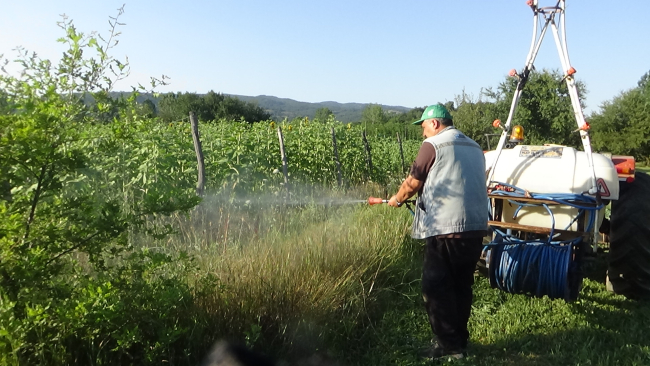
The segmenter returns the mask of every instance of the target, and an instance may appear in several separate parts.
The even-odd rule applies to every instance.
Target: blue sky
[[[269,95],[309,102],[325,101],[371,103],[416,107],[452,100],[463,91],[477,100],[483,87],[497,87],[512,68],[522,69],[532,36],[532,12],[523,0],[426,0],[386,1],[381,0],[277,1],[237,0],[193,1],[139,0],[126,4],[120,43],[113,53],[118,59],[128,55],[131,66],[131,76],[116,86],[116,90],[130,90],[130,86],[147,82],[149,76],[168,75],[171,83],[158,91],[218,92],[243,95]],[[600,104],[633,87],[644,73],[650,70],[650,25],[647,0],[567,0],[567,31],[569,54],[578,79],[587,85],[587,113],[598,110]],[[16,54],[11,50],[20,45],[46,58],[58,59],[63,49],[56,41],[62,34],[56,23],[64,13],[72,18],[79,31],[107,33],[109,16],[115,16],[123,1],[36,0],[4,3],[0,15],[0,52],[10,59]],[[536,68],[561,68],[552,37],[548,33],[536,62]],[[554,0],[539,0],[540,6],[556,5]]]

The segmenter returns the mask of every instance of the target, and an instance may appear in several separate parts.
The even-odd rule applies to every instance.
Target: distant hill
[[[316,103],[302,102],[291,99],[264,95],[256,96],[248,96],[229,94],[223,94],[238,98],[243,101],[256,103],[259,106],[270,113],[275,120],[282,120],[286,118],[290,120],[297,117],[302,117],[306,116],[312,119],[318,109],[325,107],[330,109],[334,114],[337,120],[344,123],[351,122],[357,122],[361,120],[363,111],[368,104],[366,103],[340,103],[332,101],[328,101]],[[401,113],[410,111],[412,108],[400,106],[393,106],[381,105],[382,109],[387,113]],[[148,99],[153,101],[156,107],[158,106],[158,99],[151,94],[143,93],[136,99],[140,103]],[[111,92],[112,97],[131,94],[128,92]]]
[[[361,120],[363,111],[368,104],[360,103],[340,103],[332,101],[328,101],[316,103],[302,102],[291,99],[262,95],[254,97],[228,94],[243,101],[255,103],[270,113],[274,119],[281,120],[285,118],[290,120],[296,117],[306,117],[313,118],[317,110],[321,108],[329,108],[334,114],[337,120],[345,123],[350,122],[357,122]],[[407,112],[413,108],[399,106],[393,106],[381,105],[382,109],[388,113],[400,113]]]

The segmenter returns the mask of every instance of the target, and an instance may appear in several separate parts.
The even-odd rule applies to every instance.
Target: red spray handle
[[[388,199],[384,199],[375,197],[369,197],[368,200],[368,204],[371,205],[386,203],[390,202],[389,201]],[[401,203],[405,204],[414,204],[415,202],[415,200],[407,200]]]
[[[389,201],[390,200],[379,198],[373,197],[369,197],[368,202],[369,205],[373,205],[377,204],[388,203]],[[411,214],[415,215],[415,213],[411,207],[410,208],[409,203],[414,203],[414,201],[412,200],[406,200],[404,203],[411,213]]]
[[[388,203],[388,200],[380,198],[374,197],[369,197],[368,202],[369,205],[373,205],[377,204]]]

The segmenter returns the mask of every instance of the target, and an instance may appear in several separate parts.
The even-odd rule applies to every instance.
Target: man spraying
[[[434,359],[445,357],[460,359],[465,357],[469,336],[467,326],[471,311],[473,275],[482,250],[482,238],[487,235],[488,203],[485,181],[485,161],[482,150],[478,144],[455,128],[451,116],[445,107],[439,104],[427,107],[419,120],[412,124],[421,125],[425,139],[411,168],[410,174],[403,182],[399,190],[388,202],[390,206],[401,207],[404,202],[418,192],[412,234],[413,239],[426,239],[422,280],[422,292],[430,324],[437,341],[427,355]]]

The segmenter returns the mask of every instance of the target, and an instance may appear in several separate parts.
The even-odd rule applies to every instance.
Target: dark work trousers
[[[472,289],[476,264],[482,251],[482,238],[442,238],[428,237],[426,241],[422,280],[422,288],[425,305],[433,333],[437,338],[438,344],[446,350],[460,350],[466,347],[469,337],[467,325],[470,316],[473,297]]]

